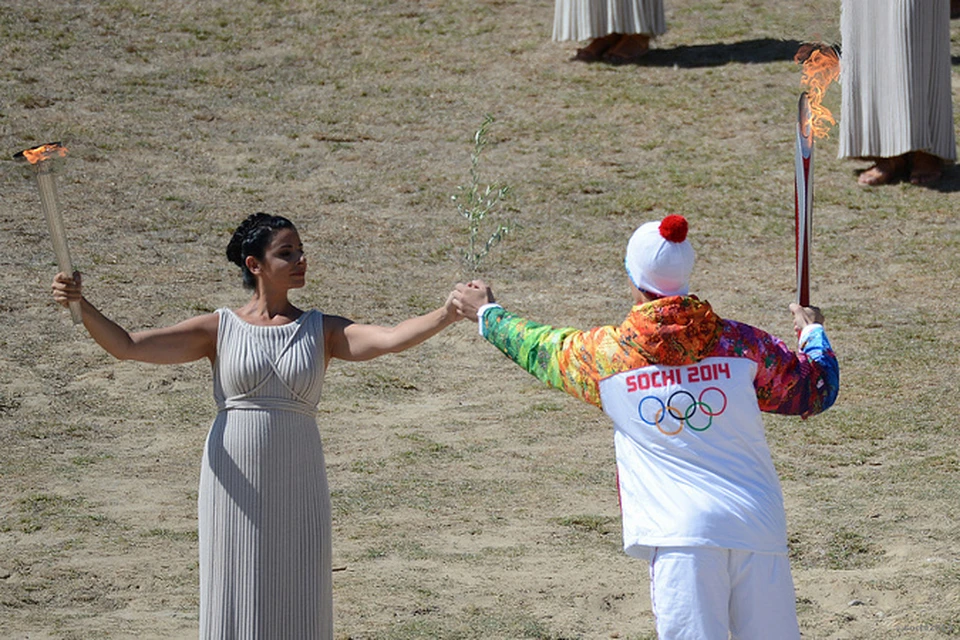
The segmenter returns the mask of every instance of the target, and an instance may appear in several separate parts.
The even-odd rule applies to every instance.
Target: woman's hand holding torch
[[[65,307],[75,308],[79,312],[82,300],[82,277],[79,271],[75,271],[72,275],[62,272],[57,273],[52,284],[52,291],[54,299],[57,303]]]

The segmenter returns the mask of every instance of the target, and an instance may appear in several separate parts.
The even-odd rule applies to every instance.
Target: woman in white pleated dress
[[[330,500],[316,415],[325,369],[331,358],[358,361],[405,349],[422,342],[458,319],[450,295],[442,308],[391,327],[359,324],[341,317],[298,309],[288,299],[289,290],[304,287],[307,264],[302,244],[293,223],[282,217],[259,213],[247,218],[236,231],[227,249],[227,257],[241,268],[245,286],[253,290],[251,300],[237,310],[223,309],[161,329],[130,333],[103,315],[82,296],[80,273],[56,275],[53,284],[54,298],[61,304],[80,301],[84,325],[96,342],[115,357],[159,364],[182,363],[207,358],[213,366],[214,394],[219,411],[210,430],[203,455],[198,503],[200,560],[200,637],[205,640],[333,640]]]
[[[906,180],[919,185],[934,183],[940,179],[944,166],[957,160],[951,91],[950,0],[843,0],[841,7],[842,56],[841,61],[841,107],[839,157],[874,161],[857,179],[861,185],[874,186]]]
[[[590,62],[602,60],[614,64],[635,62],[648,52],[650,40],[666,32],[666,25],[663,0],[556,0],[553,39],[557,41],[574,41],[591,40],[587,46],[577,50],[575,59]]]

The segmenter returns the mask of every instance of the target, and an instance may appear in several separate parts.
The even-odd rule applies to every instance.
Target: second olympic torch
[[[807,93],[803,92],[799,98],[796,140],[795,167],[795,233],[797,289],[797,303],[804,307],[809,306],[810,272],[810,253],[812,233],[813,165],[814,136],[812,122],[812,115]]]
[[[53,169],[53,158],[65,157],[67,149],[59,143],[49,143],[17,153],[13,158],[29,162],[34,167],[42,208],[49,230],[59,270],[72,276],[73,272],[73,265],[67,243],[63,220],[59,207]],[[82,324],[80,302],[70,302],[69,307],[72,319],[74,324]]]

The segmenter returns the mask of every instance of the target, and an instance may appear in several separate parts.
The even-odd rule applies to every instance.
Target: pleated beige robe
[[[579,41],[597,38],[613,33],[630,34],[646,34],[653,37],[666,33],[666,25],[663,0],[556,0],[553,39],[557,41]]]
[[[949,0],[843,0],[841,12],[841,101],[839,158],[890,158],[914,151],[924,151],[947,160],[956,160],[955,134],[952,109]]]
[[[208,435],[204,453],[198,501],[200,561],[200,638],[204,640],[333,640],[330,502],[323,453],[315,416],[324,378],[323,315],[315,311],[306,312],[295,322],[280,326],[259,326],[246,323],[229,310],[221,308],[213,393],[220,409]]]

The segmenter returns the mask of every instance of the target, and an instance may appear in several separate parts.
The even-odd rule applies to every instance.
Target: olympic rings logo
[[[677,390],[669,396],[666,402],[655,396],[646,396],[640,402],[638,408],[639,417],[644,423],[656,427],[663,435],[671,436],[679,434],[685,426],[697,432],[703,432],[710,428],[714,417],[721,415],[727,407],[727,398],[724,392],[716,387],[708,387],[695,397],[691,392],[684,390]],[[665,426],[668,415],[678,426],[670,431]]]

